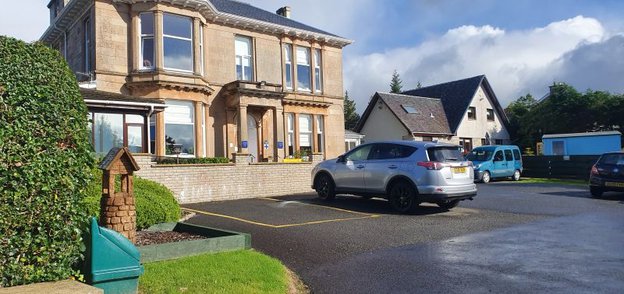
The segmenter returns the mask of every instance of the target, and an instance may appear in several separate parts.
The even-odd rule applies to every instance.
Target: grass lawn
[[[278,293],[283,294],[288,292],[289,279],[286,268],[277,260],[252,250],[239,251],[214,254],[208,254],[183,258],[175,260],[149,263],[145,264],[145,273],[139,278],[139,293]]]
[[[588,185],[588,182],[584,180],[566,179],[559,179],[537,178],[521,178],[519,182],[514,182],[517,183],[538,184],[558,184],[573,185],[584,186]]]

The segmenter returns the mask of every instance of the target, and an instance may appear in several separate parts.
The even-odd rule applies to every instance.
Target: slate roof
[[[108,101],[131,102],[147,103],[156,104],[162,104],[164,108],[165,104],[163,100],[150,98],[145,98],[114,93],[84,88],[79,88],[80,92],[84,100],[101,100]]]
[[[449,127],[447,117],[440,99],[399,94],[377,92],[373,97],[356,130],[361,131],[364,122],[379,100],[383,101],[410,133],[435,134],[452,134]],[[403,106],[410,106],[416,109],[416,113],[408,113]]]
[[[446,114],[448,119],[448,124],[453,134],[456,131],[464,116],[475,94],[482,82],[486,79],[484,74],[473,77],[430,86],[403,92],[402,94],[408,95],[429,97],[441,99]]]
[[[280,25],[318,33],[336,37],[338,36],[330,33],[304,24],[268,11],[258,8],[246,3],[230,0],[210,0],[217,10],[221,12],[235,15],[248,18]]]

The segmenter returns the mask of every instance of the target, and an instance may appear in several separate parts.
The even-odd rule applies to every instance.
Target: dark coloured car
[[[611,153],[606,153],[602,155],[594,166],[592,167],[590,175],[590,191],[593,197],[601,197],[604,192],[611,191],[617,191],[624,192],[624,152],[615,152]]]

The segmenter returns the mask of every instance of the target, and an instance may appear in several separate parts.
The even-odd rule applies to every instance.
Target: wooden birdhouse
[[[139,170],[140,168],[129,151],[126,147],[121,148],[117,147],[110,150],[99,166],[103,172],[102,181],[102,196],[100,204],[100,225],[114,230],[125,236],[134,243],[136,234],[136,211],[133,184],[133,172]],[[116,178],[120,184],[120,189],[116,192]]]

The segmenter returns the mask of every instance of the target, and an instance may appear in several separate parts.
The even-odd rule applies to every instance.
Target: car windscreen
[[[475,149],[470,152],[466,157],[467,160],[474,161],[487,161],[491,159],[492,158],[493,150],[479,149]]]
[[[624,154],[604,154],[600,159],[599,164],[615,165],[624,166]]]
[[[459,147],[447,146],[443,146],[441,147],[431,147],[427,149],[427,153],[430,161],[440,162],[455,161],[463,161],[464,159]]]

